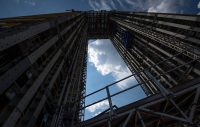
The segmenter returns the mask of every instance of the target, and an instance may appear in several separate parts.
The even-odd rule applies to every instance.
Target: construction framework
[[[199,101],[200,87],[200,16],[194,15],[187,15],[156,13],[123,12],[115,11],[72,11],[69,12],[19,17],[0,19],[0,100],[1,104],[0,109],[0,126],[5,127],[54,127],[83,126],[87,127],[120,126],[126,127],[130,126],[155,127],[163,126],[170,127],[200,126],[200,99]],[[109,85],[88,95],[85,95],[87,52],[87,43],[88,39],[111,39],[113,44],[131,71],[131,75],[119,81]],[[123,107],[119,107],[112,104],[113,97],[136,87],[142,87],[148,97]],[[109,109],[93,118],[88,120],[84,120],[84,112],[86,108],[105,100],[109,101]],[[137,79],[138,84],[134,84],[129,88],[113,94],[110,93],[110,87],[133,76]],[[85,99],[90,96],[104,90],[107,92],[107,97],[85,106]]]

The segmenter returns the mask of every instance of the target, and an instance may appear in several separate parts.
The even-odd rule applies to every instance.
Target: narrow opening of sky
[[[86,94],[87,94],[91,93],[112,83],[130,75],[132,74],[120,56],[110,40],[108,39],[102,39],[100,40],[89,40],[88,43],[88,54],[87,71],[87,75]],[[140,86],[139,86],[122,94],[120,94],[114,97],[112,97],[112,104],[118,106],[116,107],[120,107],[136,101],[146,97],[145,93],[144,92]],[[96,116],[102,112],[109,108],[109,104],[107,100],[101,102],[86,108],[85,113],[85,120]],[[129,87],[138,83],[134,77],[132,77],[121,82],[109,88],[111,94],[112,94],[119,91]],[[107,97],[106,90],[97,93],[91,96],[87,97],[85,101],[87,105],[104,98]]]

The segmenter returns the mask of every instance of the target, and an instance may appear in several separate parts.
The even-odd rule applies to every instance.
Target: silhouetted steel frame
[[[89,94],[84,97],[85,98],[92,95],[105,89],[107,88],[105,87],[109,87],[118,83],[131,77],[135,75],[138,75],[142,72],[153,67],[158,65],[159,64],[168,60],[176,56],[182,54],[180,53],[179,53],[175,55],[174,56],[164,60],[165,61],[162,61],[150,67],[146,68],[140,72],[137,72],[122,79],[118,81],[108,85],[107,86],[96,91]],[[199,58],[197,59],[196,59],[186,63],[187,64],[177,66],[177,67],[170,70],[164,73],[161,73],[161,75],[163,75],[170,72],[175,70],[179,68],[184,66],[185,65],[189,64],[196,61],[197,60],[199,60],[200,58]],[[140,83],[128,88],[123,90],[120,92],[118,92],[110,96],[112,97],[126,91],[138,86],[139,86],[144,83],[146,83],[144,82],[142,83]],[[109,98],[104,98],[98,101],[88,105],[82,108],[86,108],[88,107],[104,100],[108,99]],[[147,83],[149,81],[152,80],[154,79],[148,79],[150,80],[146,80]]]
[[[114,112],[111,99],[112,97],[139,86],[143,83],[151,81],[156,82],[157,86],[161,92],[162,93],[162,99],[160,100],[168,100],[173,104],[175,108],[177,108],[180,113],[185,118],[182,118],[164,113],[160,112],[153,112],[153,111],[146,108],[150,105],[144,106],[140,106],[139,108],[129,111],[129,114],[123,125],[124,127],[129,121],[131,116],[135,113],[138,117],[143,127],[145,126],[145,122],[142,117],[141,112],[145,112],[154,115],[167,117],[171,119],[174,119],[178,121],[182,121],[186,123],[187,124],[193,124],[192,121],[193,118],[197,107],[197,103],[199,99],[200,92],[199,83],[198,85],[190,84],[195,86],[189,87],[188,87],[182,91],[174,93],[162,87],[163,86],[158,84],[160,83],[155,79],[156,77],[152,77],[144,82],[141,83],[114,94],[110,95],[109,87],[117,83],[122,81],[135,75],[140,75],[141,72],[136,72],[136,73],[116,82],[109,85],[84,97],[82,101],[87,97],[102,90],[106,90],[107,94],[107,98],[105,99],[104,100],[109,100],[110,111],[108,119],[109,123],[109,126],[111,126],[112,117],[115,117],[113,113]],[[195,97],[194,98],[189,116],[186,116],[185,114],[173,100],[179,93],[182,93],[190,91],[192,89],[196,89]],[[13,45],[22,42],[20,41],[27,39],[30,35],[31,37],[33,33],[29,34],[25,32],[25,34],[28,34],[28,36],[24,36],[25,38],[20,37],[18,40],[17,38],[14,44],[8,42],[10,41],[4,41],[9,44],[6,44],[2,43],[3,47],[1,50],[9,47]],[[195,55],[193,60],[183,65],[178,66],[164,73],[161,73],[161,75],[157,76],[158,77],[182,67],[187,64],[189,64],[198,60],[199,62],[199,56]],[[134,31],[135,28],[130,25],[132,24],[129,24],[131,20],[127,22],[125,21],[119,21],[118,23],[115,21],[116,24],[126,27],[126,29],[130,29],[130,30]],[[66,20],[68,20],[64,18],[62,20],[53,22],[54,26],[57,26],[58,37],[62,37],[62,33],[58,27],[58,24]],[[182,50],[181,48],[177,47],[177,48],[180,53],[177,54],[172,57],[169,58],[162,61],[161,62],[161,63],[178,55],[183,53],[191,55],[187,50]],[[94,103],[85,106],[85,102],[83,108],[80,110],[84,111],[85,108],[97,103],[103,101],[103,100],[101,100]],[[50,23],[48,22],[43,23],[33,27],[37,28],[42,27],[40,26]],[[146,70],[150,69],[152,67],[157,66],[160,62],[148,68],[146,68]],[[59,112],[62,112],[63,107],[61,106]],[[49,26],[44,29],[48,29],[52,27],[52,26]],[[172,36],[168,36],[170,40],[176,37],[170,38]],[[145,32],[140,34],[145,36]],[[158,40],[154,40],[162,42],[162,39]],[[131,14],[131,18],[135,17]],[[157,103],[160,101],[156,101],[153,103]],[[155,17],[155,19],[157,15],[156,13]],[[190,51],[192,49],[187,49]],[[81,20],[84,17],[82,16]],[[61,115],[59,114],[58,118]],[[131,13],[127,13],[128,15]],[[142,32],[144,31],[140,31],[138,32]],[[145,71],[145,69],[141,71]],[[156,20],[157,19],[153,20],[156,21]],[[85,78],[84,76],[83,79]],[[80,104],[80,99],[79,102]]]
[[[172,35],[164,35],[146,28],[146,26],[141,27],[136,25],[138,22],[134,20],[132,20],[132,18],[136,18],[134,16],[135,13],[128,12],[126,13],[121,12],[117,12],[113,14],[110,19],[111,20],[118,26],[116,27],[121,27],[131,32],[136,33],[145,37],[148,39],[152,40],[161,44],[174,50],[176,50],[179,52],[183,52],[184,50],[184,55],[191,58],[191,59],[195,59],[199,58],[199,50],[191,45],[186,47],[180,45],[183,43],[183,42],[176,38],[176,35],[179,33]],[[128,58],[123,58],[129,55],[127,55],[122,53],[123,55],[120,54],[125,61],[126,63],[130,64],[132,59]],[[154,21],[156,20],[157,14],[147,14],[154,17]],[[142,20],[146,21],[144,17],[144,19],[140,17],[139,19]],[[134,71],[131,64],[131,66],[131,71],[133,72]],[[118,41],[119,40],[114,40],[114,42]],[[198,50],[197,53],[194,49]],[[119,45],[118,45],[114,47],[119,47]],[[149,20],[148,17],[147,20]],[[158,35],[159,38],[157,38]],[[121,43],[120,40],[119,43]],[[147,84],[146,84],[147,86],[149,85]],[[161,15],[163,14],[158,14]],[[187,72],[186,74],[188,75]],[[147,77],[149,76],[148,74]],[[145,16],[147,16],[146,14]],[[146,25],[148,25],[147,23]],[[155,36],[156,34],[157,36]],[[158,46],[157,48],[159,48]],[[162,48],[161,50],[163,50]],[[121,52],[123,52],[122,50]],[[146,74],[145,72],[144,74]],[[143,80],[142,82],[144,82]],[[122,18],[123,17],[125,18]],[[131,20],[130,18],[131,17]],[[152,34],[149,34],[150,33]],[[198,61],[199,63],[199,60]],[[133,71],[132,70],[133,69]]]
[[[128,115],[124,122],[123,126],[125,127],[128,122],[129,122],[130,118],[133,114],[133,113],[137,113],[135,114],[138,115],[138,116],[143,127],[145,127],[145,123],[142,119],[140,112],[144,112],[147,113],[161,117],[164,117],[172,119],[178,121],[183,122],[183,124],[191,125],[199,127],[199,125],[195,125],[192,121],[187,119],[189,117],[185,118],[179,117],[172,115],[166,114],[168,113],[159,112],[148,109],[148,106],[150,106],[157,103],[168,100],[168,99],[172,99],[177,97],[178,96],[196,89],[195,96],[195,98],[193,102],[197,101],[199,99],[200,89],[200,77],[197,82],[194,84],[187,83],[189,84],[186,88],[182,89],[181,90],[174,93],[174,97],[168,96],[167,98],[160,93],[154,95],[161,96],[161,98],[157,99],[154,100],[155,97],[153,97],[153,100],[149,103],[143,105],[139,107],[135,108],[132,109],[122,113],[116,115],[112,115],[111,117],[114,118],[115,118],[126,115],[128,114]],[[92,126],[100,124],[102,122],[108,121],[110,120],[103,119],[99,119],[98,122],[95,123],[91,125],[85,125],[88,126]],[[190,113],[195,112],[196,108],[194,107],[197,105],[193,105],[194,108],[190,111]],[[109,114],[107,119],[111,119],[110,118],[110,115]],[[180,110],[182,110],[179,107],[177,108]],[[84,127],[84,123],[83,121],[83,125]],[[192,118],[194,115],[193,113]],[[176,106],[178,105],[176,104],[175,104]],[[190,116],[191,118],[191,115]]]
[[[118,81],[108,85],[96,91],[85,96],[83,99],[90,96],[103,90],[106,90],[107,95],[108,96],[95,102],[87,105],[82,108],[81,110],[86,109],[86,108],[105,100],[108,100],[109,102],[109,106],[110,110],[108,119],[108,123],[109,127],[111,126],[112,117],[114,117],[113,114],[114,110],[113,112],[112,100],[111,98],[117,95],[134,88],[140,86],[144,83],[149,81],[153,81],[156,82],[157,87],[159,91],[159,95],[160,94],[163,96],[161,100],[167,100],[174,105],[174,106],[178,111],[184,118],[182,118],[164,113],[160,112],[156,112],[148,109],[146,108],[147,106],[145,105],[129,111],[129,114],[127,118],[124,122],[124,124],[123,126],[125,127],[128,122],[130,118],[133,114],[133,112],[136,112],[136,116],[137,114],[143,127],[145,127],[145,124],[143,120],[142,119],[142,115],[141,117],[140,112],[145,112],[154,115],[166,117],[174,120],[183,122],[186,124],[190,125],[194,125],[194,122],[193,124],[192,119],[194,115],[196,109],[196,105],[193,105],[189,117],[183,112],[173,99],[174,98],[175,98],[178,93],[174,93],[171,91],[165,88],[158,82],[157,82],[156,78],[160,76],[175,70],[180,68],[186,65],[194,62],[200,59],[200,58],[194,59],[182,65],[180,65],[160,75],[156,77],[152,77],[148,80],[142,83],[139,83],[126,89],[120,91],[111,95],[110,96],[109,87],[114,85],[118,83],[135,75],[139,75],[142,72],[160,64],[168,60],[172,59],[177,56],[185,52],[185,51],[182,52],[178,53],[154,65],[147,68],[146,68],[140,72],[137,72]],[[197,90],[193,103],[196,104],[199,98],[200,92],[200,84],[198,84],[197,87],[195,87]],[[183,92],[188,91],[191,89],[189,88],[185,89],[187,90],[180,91]],[[199,125],[196,126],[200,127]],[[151,102],[154,103],[156,102]]]

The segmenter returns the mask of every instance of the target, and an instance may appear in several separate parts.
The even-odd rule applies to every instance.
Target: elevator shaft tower
[[[183,123],[189,126],[198,126],[199,120],[199,106],[200,60],[200,17],[196,15],[187,15],[155,13],[122,12],[116,11],[70,11],[72,12],[27,16],[0,19],[0,100],[1,104],[0,109],[0,126],[5,127],[34,127],[38,126],[43,127],[87,126],[122,126],[131,125],[131,118],[135,120],[136,127],[140,121],[143,127],[145,126],[144,121],[148,121],[147,126],[181,126]],[[87,49],[87,43],[88,39],[111,39],[113,44],[129,68],[148,97],[146,100],[141,100],[121,109],[111,112],[116,112],[120,116],[115,119],[120,123],[114,123],[112,119],[113,114],[109,114],[109,125],[106,121],[101,122],[100,117],[83,122],[85,103],[84,104],[86,77]],[[153,115],[162,116],[160,119],[146,115],[152,112],[156,110]],[[153,103],[149,108],[147,103]],[[107,112],[102,118],[107,118]],[[157,101],[164,98],[165,101]],[[129,111],[132,113],[128,114],[124,113]],[[121,116],[120,112],[126,114]],[[145,109],[146,104],[149,109]],[[179,118],[180,115],[185,118]],[[143,115],[146,118],[142,119]]]

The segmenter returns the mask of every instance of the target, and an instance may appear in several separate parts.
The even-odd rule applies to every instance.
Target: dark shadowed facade
[[[154,127],[165,126],[169,127],[198,126],[200,119],[200,99],[199,101],[200,90],[200,17],[195,15],[183,15],[156,13],[137,13],[133,12],[101,11],[97,12],[93,11],[83,12],[72,11],[72,12],[9,18],[0,20],[0,126],[5,127],[57,127],[80,126],[93,126],[97,127],[110,126],[121,126],[125,127],[131,126]],[[111,39],[115,47],[145,92],[148,97],[139,101],[123,107],[115,109],[112,105],[110,98],[115,95],[110,95],[109,90],[109,86],[105,88],[109,94],[107,99],[109,100],[110,110],[99,115],[92,119],[82,122],[84,114],[85,105],[84,101],[85,95],[87,52],[87,43],[88,39]]]

